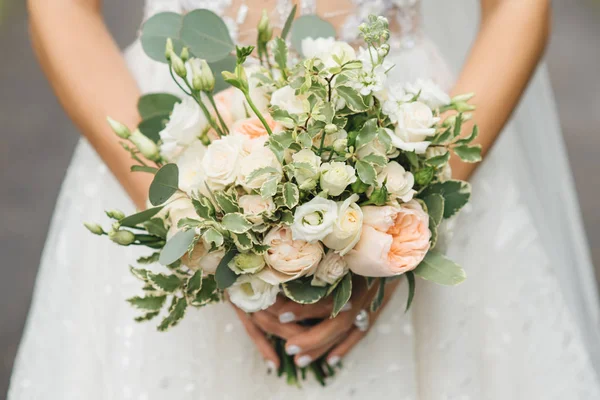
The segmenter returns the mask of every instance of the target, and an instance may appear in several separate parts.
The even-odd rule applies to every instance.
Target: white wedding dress
[[[492,400],[600,400],[600,388],[595,370],[599,365],[599,306],[593,272],[545,67],[541,67],[514,118],[474,177],[472,205],[458,217],[453,237],[448,246],[449,255],[465,267],[469,279],[459,287],[449,288],[419,282],[412,312],[404,314],[406,287],[399,290],[369,334],[344,361],[344,368],[325,390],[310,380],[300,389],[287,386],[283,379],[267,374],[264,362],[228,304],[190,311],[183,322],[166,334],[157,332],[154,323],[137,324],[125,299],[139,292],[139,283],[129,273],[126,263],[135,261],[135,250],[123,248],[85,232],[82,221],[102,221],[104,208],[120,208],[130,213],[135,209],[106,167],[84,140],[78,146],[61,193],[41,264],[34,299],[12,379],[8,399],[80,400],[123,399],[147,400],[228,399],[309,399]],[[456,73],[477,27],[477,7],[474,0],[379,0],[375,1],[353,0],[357,11],[349,15],[342,36],[350,34],[364,15],[394,7],[403,33],[396,35],[392,57],[399,65],[393,70],[396,81],[428,76],[449,87],[452,74],[433,45],[435,41]],[[130,66],[144,92],[172,90],[165,66],[148,60],[137,42],[125,53]],[[206,7],[222,14],[230,7],[231,0],[147,0],[147,14]],[[272,15],[285,14],[290,1],[282,0]],[[303,12],[314,12],[315,1],[302,1]],[[241,35],[233,19],[227,19],[234,35]],[[422,33],[421,18],[428,38]]]

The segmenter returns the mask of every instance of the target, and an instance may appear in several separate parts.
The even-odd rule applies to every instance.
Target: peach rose
[[[286,282],[305,276],[310,276],[314,274],[324,253],[323,245],[320,242],[310,243],[300,240],[293,240],[291,228],[284,226],[271,229],[265,237],[263,243],[271,247],[264,256],[267,266],[257,275],[264,281],[273,285],[277,285]]]
[[[250,153],[259,148],[263,147],[268,138],[268,133],[260,120],[255,115],[254,117],[243,119],[236,122],[230,129],[230,134],[233,136],[237,136],[243,138],[243,149],[246,153]],[[279,125],[268,115],[263,115],[273,133],[279,131]]]
[[[385,277],[399,275],[412,270],[418,266],[429,250],[431,234],[429,227],[429,217],[418,202],[414,200],[398,206],[385,206],[381,207],[369,206],[362,208],[364,217],[361,239],[354,248],[346,256],[346,260],[351,270],[355,273],[363,276],[376,277]]]

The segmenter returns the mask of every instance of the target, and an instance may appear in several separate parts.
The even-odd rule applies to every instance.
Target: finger
[[[348,312],[343,314],[339,314],[336,318],[325,320],[306,331],[301,335],[294,336],[288,339],[286,346],[286,352],[290,355],[294,355],[311,351],[327,345],[346,333],[353,325],[355,314]]]
[[[315,319],[326,318],[330,316],[333,309],[333,301],[331,297],[322,300],[317,303],[308,305],[300,304],[292,301],[288,301],[279,308],[277,317],[281,323],[288,323],[296,321],[300,321],[310,319]]]
[[[333,342],[315,349],[299,354],[294,357],[294,361],[297,366],[301,368],[307,367],[309,364],[318,359],[328,352],[337,342]]]
[[[251,318],[257,326],[265,332],[272,334],[281,338],[288,339],[297,335],[303,334],[308,328],[302,327],[296,324],[281,324],[277,318],[271,314],[265,311],[260,311],[253,314]]]
[[[234,309],[249,336],[255,344],[265,361],[269,370],[274,370],[278,369],[280,363],[279,358],[273,346],[262,331],[254,324],[248,315],[238,308],[234,306]]]
[[[277,298],[275,303],[265,310],[276,317],[277,317],[281,314],[281,310],[290,300],[288,299],[284,296],[280,294],[277,297]]]

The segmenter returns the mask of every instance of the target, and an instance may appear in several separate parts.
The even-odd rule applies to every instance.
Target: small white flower
[[[321,197],[316,197],[308,202],[296,208],[294,216],[294,221],[291,227],[292,235],[294,240],[301,240],[309,243],[313,243],[322,239],[333,231],[338,212],[337,205],[334,201],[328,200]]]
[[[268,180],[276,176],[280,180],[283,175],[282,167],[271,149],[267,147],[259,147],[254,149],[251,153],[242,159],[238,175],[238,183],[248,190],[258,190]],[[248,182],[248,178],[256,170],[268,167],[273,168],[276,172],[265,173]]]
[[[169,160],[173,160],[177,158],[183,149],[195,141],[206,131],[210,128],[208,121],[195,100],[190,97],[185,97],[181,103],[175,104],[173,111],[165,128],[159,134],[162,142],[161,149],[161,154]]]
[[[430,143],[427,138],[435,135],[436,131],[434,125],[439,122],[439,118],[434,117],[432,110],[424,103],[418,101],[410,103],[403,103],[398,108],[398,112],[394,115],[397,122],[395,131],[386,129],[392,140],[392,144],[399,149],[410,152],[414,151],[418,154],[423,154],[426,150]]]
[[[343,162],[331,162],[329,163],[324,163],[321,167],[321,175],[320,182],[321,188],[327,192],[331,196],[339,196],[346,188],[349,185],[356,181],[355,171],[353,167]]]
[[[448,94],[443,91],[440,87],[431,80],[418,79],[418,80],[412,83],[407,83],[404,88],[406,93],[415,96],[419,94],[418,100],[426,104],[433,109],[437,109],[443,106],[450,104],[452,100]]]
[[[381,186],[384,182],[390,196],[394,199],[399,199],[403,202],[409,202],[413,197],[416,192],[413,188],[414,184],[414,177],[412,173],[406,170],[398,163],[394,161],[390,161],[377,176],[377,181]]]
[[[237,279],[235,283],[230,287],[227,290],[231,302],[244,311],[249,313],[261,311],[266,309],[275,303],[279,291],[279,287],[265,282],[257,277],[250,275],[243,275]]]
[[[300,114],[304,113],[303,98],[304,100],[305,96],[297,96],[295,93],[295,89],[288,85],[277,90],[272,94],[271,99],[271,105],[279,108],[286,111],[291,114]]]
[[[339,65],[334,59],[334,55],[341,60],[341,64],[357,59],[355,51],[348,43],[341,41],[337,41],[331,37],[329,38],[319,38],[315,39],[311,38],[305,38],[302,42],[302,52],[305,58],[319,58],[324,64],[327,69]]]
[[[179,187],[189,195],[192,196],[194,192],[199,192],[205,195],[208,195],[205,183],[206,179],[202,165],[202,161],[206,152],[206,147],[199,141],[195,142],[186,149],[177,160],[177,164],[179,171]]]
[[[354,194],[344,201],[337,203],[338,209],[338,217],[334,224],[334,228],[332,232],[323,239],[323,243],[329,248],[334,250],[342,256],[349,252],[356,244],[359,240],[361,236],[363,221],[363,214],[361,209],[356,203],[360,196]]]
[[[292,155],[292,161],[295,163],[309,164],[311,168],[298,168],[294,170],[294,177],[300,186],[307,189],[315,187],[319,176],[319,170],[321,163],[321,158],[315,154],[311,149],[304,149]]]
[[[325,255],[318,267],[311,282],[311,285],[316,286],[326,286],[327,284],[332,285],[348,273],[349,269],[345,260],[338,254],[332,251],[331,251]]]
[[[221,139],[213,142],[209,146],[202,162],[202,166],[206,175],[206,180],[211,188],[218,190],[222,190],[227,186],[234,183],[238,174],[242,157],[242,153],[241,144],[239,138],[231,136],[226,136]]]

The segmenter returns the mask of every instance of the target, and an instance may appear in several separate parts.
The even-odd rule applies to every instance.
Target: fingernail
[[[333,367],[338,365],[340,363],[341,359],[339,356],[331,356],[327,361],[329,365]]]
[[[307,355],[303,355],[297,359],[296,363],[298,367],[303,368],[307,366],[312,362],[312,358],[311,357]]]
[[[279,322],[283,324],[292,322],[295,320],[295,316],[294,313],[290,312],[285,312],[279,315]]]
[[[351,310],[352,309],[352,305],[351,302],[347,302],[341,309],[340,311],[342,312],[346,312]]]
[[[267,369],[267,373],[271,373],[276,370],[276,365],[274,361],[270,360],[266,360],[265,364],[266,364]]]
[[[289,355],[295,355],[301,352],[301,348],[295,345],[291,345],[286,347],[286,353]]]

